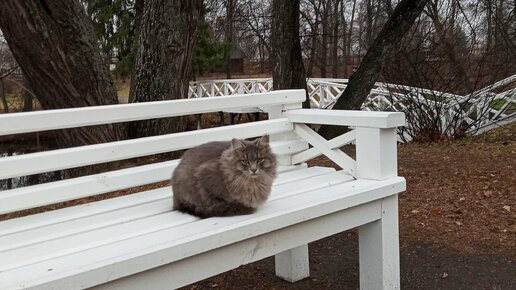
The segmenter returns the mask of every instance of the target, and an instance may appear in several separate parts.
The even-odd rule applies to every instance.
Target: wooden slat
[[[341,167],[344,171],[348,172],[352,176],[356,177],[356,164],[355,160],[354,160],[339,149],[332,149],[327,145],[328,141],[326,140],[311,129],[305,124],[295,124],[294,132],[297,134],[315,147],[323,153],[327,157]]]
[[[350,131],[344,134],[334,138],[328,141],[327,145],[332,149],[337,149],[355,140],[356,138],[355,130]],[[319,156],[323,154],[316,146],[299,153],[292,156],[292,163],[295,164],[302,163]]]
[[[10,212],[51,204],[104,193],[161,181],[169,179],[173,170],[178,164],[179,160],[175,160],[165,162],[152,164],[87,176],[15,189],[0,193],[0,214]]]
[[[392,128],[405,125],[405,117],[404,113],[398,112],[373,112],[361,111],[339,110],[304,109],[299,109],[295,110],[290,110],[283,114],[293,122],[300,123],[336,125],[363,127],[388,128]]]
[[[111,226],[100,226],[94,230],[87,221],[75,222],[75,228],[87,227],[85,229],[72,235],[69,233],[75,229],[62,224],[42,229],[36,229],[34,233],[39,235],[35,236],[23,232],[15,235],[0,237],[0,252],[0,260],[4,261],[0,268],[0,272],[8,269],[22,266],[67,254],[80,251],[123,240],[178,226],[198,220],[192,216],[176,212],[169,212],[172,206],[171,197],[162,201],[169,206],[169,211],[147,217],[116,223]],[[274,186],[269,202],[331,185],[334,185],[352,180],[350,176],[339,171],[310,178],[303,178],[302,174],[298,180],[285,184]],[[65,226],[64,231],[61,229]]]
[[[72,221],[78,221],[86,219],[90,217],[99,216],[108,213],[116,214],[116,212],[121,211],[127,210],[133,207],[157,202],[170,198],[171,194],[170,188],[168,187],[133,194],[125,196],[62,209],[38,214],[37,219],[32,216],[28,216],[0,222],[0,237],[19,232],[29,231],[38,228],[47,227],[51,225],[58,225]],[[315,167],[305,168],[298,166],[285,167],[281,166],[278,169],[279,175],[274,181],[275,186],[295,181],[300,179],[313,177],[333,172],[334,168]],[[154,214],[161,213],[157,210]]]
[[[178,160],[169,161],[119,170],[60,181],[3,191],[0,195],[0,214],[31,208],[94,195],[161,181],[169,179],[172,172],[179,162]],[[304,149],[305,142],[301,140],[272,141],[271,145],[273,152],[278,155],[289,154],[299,152]]]
[[[74,219],[52,221],[53,223],[36,226],[31,228],[25,227],[25,230],[21,230],[13,229],[13,231],[0,235],[0,253],[7,250],[19,248],[35,244],[39,242],[47,242],[47,241],[90,231],[111,226],[119,225],[125,223],[165,213],[171,211],[171,191],[170,187],[166,187],[155,190],[148,191],[147,194],[157,196],[156,200],[150,202],[146,202],[107,211]],[[38,217],[32,216],[32,221]]]
[[[8,178],[82,166],[119,160],[148,155],[167,152],[189,148],[211,141],[231,140],[231,138],[248,138],[263,135],[289,131],[293,129],[293,124],[285,118],[221,127],[157,136],[100,144],[22,155],[0,158],[0,179]]]
[[[176,262],[99,285],[95,286],[94,290],[111,290],[115,289],[132,290],[139,290],[144,289],[149,290],[176,289],[201,280],[271,256],[321,239],[356,227],[360,225],[375,221],[380,218],[381,206],[379,200],[348,209],[319,217],[297,224],[270,232],[232,245],[211,250]],[[223,256],[224,263],[220,263]]]
[[[302,103],[305,98],[305,90],[283,90],[261,94],[251,94],[227,96],[214,98],[203,98],[152,102],[88,107],[43,111],[23,113],[3,114],[0,118],[0,135],[15,134],[77,127],[139,120],[188,115],[227,110],[235,108],[279,105],[283,104]]]
[[[67,285],[76,285],[81,288],[85,288],[160,266],[218,248],[316,218],[392,195],[405,189],[404,178],[393,178],[388,180],[380,181],[357,180],[300,194],[284,199],[270,201],[253,215],[224,218],[215,218],[205,219],[160,231],[83,251],[0,273],[0,287],[11,287],[16,285],[22,275],[25,287],[40,285],[48,288]]]

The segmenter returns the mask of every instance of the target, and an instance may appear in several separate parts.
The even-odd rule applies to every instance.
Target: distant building
[[[243,73],[244,71],[244,61],[246,57],[242,49],[238,46],[234,46],[231,53],[230,58],[230,69],[232,73]]]
[[[230,69],[231,73],[244,73],[244,63],[246,58],[245,54],[241,48],[237,45],[235,45],[232,49],[230,57]],[[226,71],[226,64],[222,64],[222,65],[214,68],[209,72],[216,73],[225,73]]]

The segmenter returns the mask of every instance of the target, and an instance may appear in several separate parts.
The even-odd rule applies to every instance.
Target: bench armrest
[[[314,152],[321,152],[354,177],[368,179],[381,180],[397,176],[397,140],[396,127],[405,125],[405,114],[398,112],[377,112],[342,110],[300,109],[294,109],[283,112],[283,116],[288,118],[294,125],[294,131],[314,147],[294,156],[292,160],[303,161],[312,156]],[[326,140],[303,123],[316,124],[349,126],[354,127],[354,130],[331,140]],[[354,139],[356,146],[356,161],[352,160],[338,148]]]
[[[404,113],[398,112],[376,112],[364,111],[342,110],[303,109],[287,110],[284,115],[292,122],[297,123],[322,124],[327,125],[335,125],[359,127],[386,128],[393,128],[405,125],[405,117]]]

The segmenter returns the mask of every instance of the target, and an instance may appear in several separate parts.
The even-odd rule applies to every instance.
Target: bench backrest
[[[294,138],[294,124],[281,115],[286,108],[300,108],[305,98],[305,90],[285,90],[259,94],[236,95],[232,96],[116,105],[65,109],[0,115],[0,135],[7,135],[86,126],[188,115],[251,107],[258,107],[269,113],[270,120],[142,138],[20,155],[0,158],[0,180],[4,179],[115,161],[190,148],[211,141],[229,140],[233,138],[250,138],[270,133],[276,141],[274,149],[277,154],[289,156],[294,153],[307,149],[307,143],[298,138]],[[0,196],[0,214],[23,210],[156,182],[169,179],[170,175],[178,160],[163,162],[64,180],[1,191]],[[283,158],[281,163],[290,162],[292,158]]]

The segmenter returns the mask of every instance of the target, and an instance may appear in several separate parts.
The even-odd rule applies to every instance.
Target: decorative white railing
[[[439,129],[442,134],[452,135],[461,130],[471,134],[476,134],[516,120],[516,74],[484,88],[464,96],[426,89],[394,84],[377,82],[366,100],[362,106],[362,110],[371,111],[400,111],[406,114],[408,121],[407,127],[400,131],[400,138],[405,141],[410,140],[418,130],[422,130],[429,119],[437,120]],[[273,89],[272,78],[258,78],[256,79],[244,79],[212,80],[191,82],[189,92],[189,98],[224,96],[226,95],[269,92]],[[309,78],[306,83],[312,108],[331,109],[344,91],[348,83],[348,79]]]

